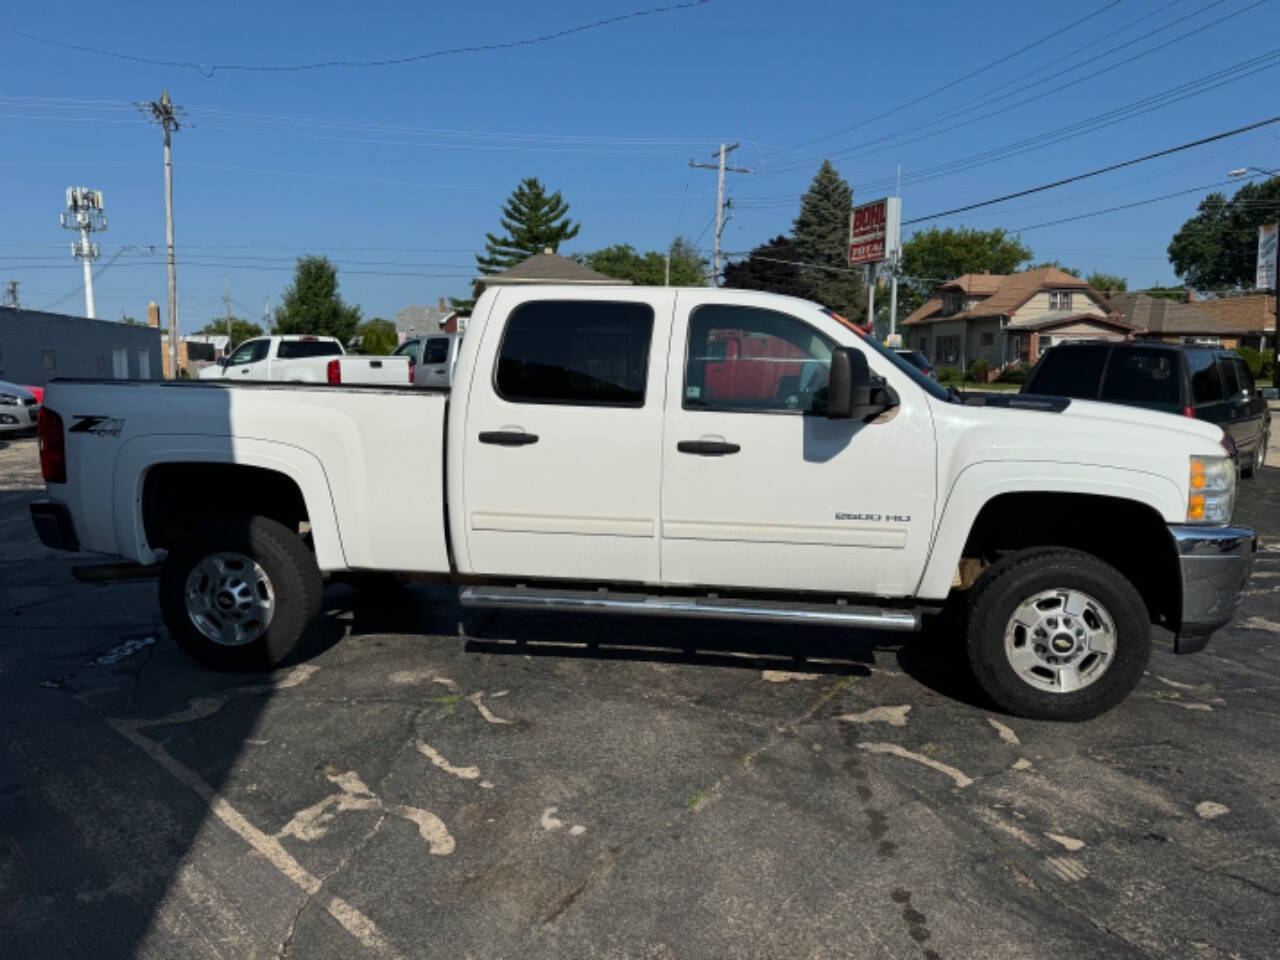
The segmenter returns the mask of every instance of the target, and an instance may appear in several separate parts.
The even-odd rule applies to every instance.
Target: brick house
[[[1056,268],[1048,267],[1012,274],[967,274],[942,285],[936,294],[901,323],[904,346],[923,352],[936,367],[967,367],[981,357],[993,371],[1013,362],[1034,363],[1044,350],[1055,343],[1084,339],[1123,340],[1135,334],[1135,327],[1114,311],[1104,296],[1079,278]]]
[[[1276,298],[1268,294],[1251,294],[1242,296],[1205,299],[1189,290],[1187,302],[1152,297],[1141,293],[1112,295],[1107,301],[1109,306],[1133,326],[1143,331],[1142,337],[1173,343],[1195,342],[1211,344],[1230,349],[1245,347],[1270,352],[1275,347]]]

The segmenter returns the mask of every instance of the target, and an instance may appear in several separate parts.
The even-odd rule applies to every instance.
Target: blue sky
[[[66,185],[103,189],[111,228],[98,236],[105,260],[126,248],[95,283],[99,317],[142,316],[148,300],[166,303],[160,133],[129,104],[169,90],[190,121],[173,139],[181,328],[188,332],[220,314],[225,276],[239,315],[261,316],[265,297],[277,304],[297,254],[323,252],[339,263],[343,295],[373,316],[467,292],[485,230],[496,230],[499,205],[521,177],[533,175],[563,192],[583,230],[564,253],[621,243],[659,250],[681,233],[710,248],[716,176],[687,166],[691,157],[706,161],[720,139],[743,141],[733,161],[757,172],[729,178],[736,211],[725,233],[726,250],[745,250],[789,228],[801,193],[826,153],[863,200],[883,195],[901,163],[904,218],[919,217],[1263,119],[1276,112],[1280,59],[1259,72],[1097,130],[1054,132],[1270,52],[1280,44],[1280,17],[1272,0],[1095,0],[1081,5],[993,0],[876,4],[713,0],[695,7],[621,22],[537,45],[444,57],[401,66],[285,72],[217,71],[214,76],[51,47],[0,29],[0,280],[19,279],[23,305],[81,312],[80,273],[58,221]],[[141,2],[68,10],[49,4],[7,4],[0,27],[143,57],[213,63],[281,65],[336,59],[383,59],[442,48],[523,39],[643,8],[649,0],[576,0],[549,5],[478,0],[468,4],[228,2],[213,4]],[[1231,167],[1280,167],[1280,123],[1257,131],[1065,188],[936,222],[940,225],[1017,228],[1223,181]],[[1037,258],[1119,273],[1138,286],[1174,281],[1164,247],[1207,189],[1125,211],[1022,232]],[[1019,141],[1036,148],[921,181],[921,172]]]

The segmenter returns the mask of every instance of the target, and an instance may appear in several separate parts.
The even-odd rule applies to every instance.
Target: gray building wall
[[[0,307],[0,379],[21,384],[42,386],[49,380],[61,377],[143,379],[161,379],[161,331],[152,327],[28,310]]]

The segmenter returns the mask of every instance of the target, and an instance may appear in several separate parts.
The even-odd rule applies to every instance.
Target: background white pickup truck
[[[412,382],[408,358],[396,356],[382,357],[346,355],[341,343],[334,337],[299,335],[272,335],[247,340],[238,346],[222,363],[202,369],[199,374],[200,380],[265,381],[364,384],[402,384]]]
[[[139,566],[109,567],[103,575],[145,574],[160,563],[160,602],[174,639],[197,659],[221,667],[263,667],[284,658],[320,606],[323,572],[381,571],[458,583],[468,605],[826,624],[910,631],[950,601],[966,618],[956,633],[983,688],[1005,709],[1028,716],[1079,720],[1112,707],[1137,683],[1148,656],[1152,621],[1169,627],[1180,652],[1197,651],[1233,615],[1256,548],[1253,531],[1231,526],[1237,475],[1216,426],[1163,413],[1068,399],[1002,396],[967,404],[828,311],[805,301],[747,291],[629,287],[583,288],[498,289],[481,295],[463,342],[451,391],[271,384],[52,382],[41,419],[42,462],[50,500],[32,506],[33,519],[45,544],[121,556]]]

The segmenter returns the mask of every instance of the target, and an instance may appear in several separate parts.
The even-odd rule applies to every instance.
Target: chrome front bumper
[[[1169,525],[1181,567],[1181,625],[1175,640],[1175,653],[1192,653],[1204,649],[1212,633],[1229,622],[1235,615],[1244,589],[1251,573],[1257,545],[1255,530],[1240,526]]]

